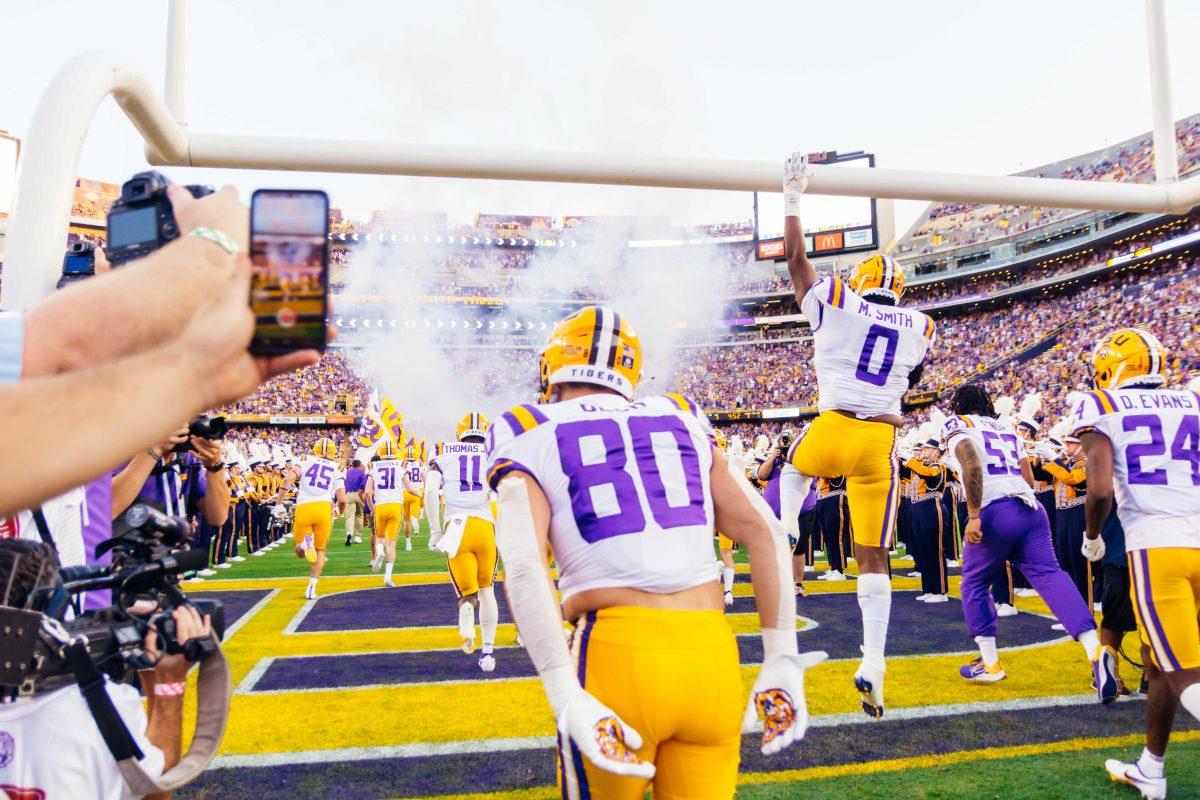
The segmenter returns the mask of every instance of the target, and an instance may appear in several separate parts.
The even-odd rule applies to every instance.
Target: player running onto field
[[[1115,331],[1099,341],[1090,359],[1096,390],[1074,399],[1070,425],[1086,451],[1088,486],[1083,554],[1093,562],[1104,555],[1104,540],[1099,536],[1115,497],[1131,571],[1133,604],[1142,641],[1143,660],[1149,685],[1146,747],[1135,764],[1110,759],[1105,763],[1111,779],[1131,784],[1146,798],[1166,798],[1167,786],[1163,768],[1166,747],[1178,704],[1200,720],[1200,509],[1200,393],[1164,388],[1168,354],[1153,335],[1144,330],[1127,328]]]
[[[808,257],[799,215],[800,199],[810,178],[807,156],[796,153],[786,163],[783,187],[785,199],[785,249],[796,298],[812,329],[820,414],[792,448],[788,460],[803,476],[816,477],[844,476],[858,567],[857,594],[863,621],[863,658],[853,678],[866,715],[877,718],[883,715],[884,654],[891,603],[888,555],[896,526],[899,480],[895,449],[903,395],[919,381],[926,355],[935,338],[935,323],[921,311],[898,308],[906,284],[901,268],[890,256],[874,255],[856,266],[847,280],[829,274],[819,279]],[[789,512],[785,524],[797,534]]]
[[[497,538],[506,568],[505,587],[527,651],[541,678],[558,727],[560,777],[564,797],[642,798],[652,781],[655,797],[731,798],[735,790],[744,708],[737,643],[726,619],[712,552],[713,526],[747,549],[763,633],[764,665],[754,685],[746,719],[765,714],[762,752],[775,753],[803,736],[808,721],[803,691],[804,670],[825,657],[823,653],[798,654],[787,538],[773,514],[745,479],[732,473],[699,407],[679,394],[630,400],[641,371],[642,347],[627,322],[609,308],[585,307],[556,325],[541,358],[541,405],[521,405],[503,414],[490,433],[488,483],[500,493]],[[545,563],[546,541],[553,547],[563,601],[561,610]],[[576,625],[569,650],[562,636],[562,610]]]

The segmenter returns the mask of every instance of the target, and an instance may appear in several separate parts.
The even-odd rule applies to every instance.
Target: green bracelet
[[[231,255],[236,256],[241,253],[241,248],[236,242],[222,231],[209,227],[200,227],[189,232],[187,236],[201,238],[216,243]]]

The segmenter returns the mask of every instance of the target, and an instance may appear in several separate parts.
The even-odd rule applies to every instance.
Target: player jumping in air
[[[762,753],[775,753],[804,735],[808,719],[803,691],[804,670],[824,658],[824,653],[799,654],[787,539],[775,516],[749,484],[731,471],[706,419],[693,402],[679,394],[631,399],[641,372],[642,346],[626,320],[607,307],[585,307],[556,325],[541,358],[541,405],[519,405],[500,417],[489,436],[488,482],[499,494],[497,538],[506,569],[505,587],[527,650],[541,678],[558,726],[560,777],[564,797],[643,798],[652,781],[655,796],[727,800],[734,795],[743,721],[765,716]],[[744,716],[737,643],[726,619],[712,551],[713,526],[748,550],[763,636],[764,660]],[[547,540],[558,567],[561,609],[546,567]],[[569,650],[562,636],[563,613],[576,624]]]
[[[847,280],[829,274],[819,278],[808,257],[799,215],[800,200],[809,180],[808,157],[796,152],[786,162],[783,186],[785,202],[785,251],[797,302],[812,328],[819,414],[803,437],[792,446],[788,460],[802,475],[814,478],[844,475],[858,567],[857,593],[863,621],[863,658],[853,678],[866,715],[877,718],[883,716],[884,653],[891,603],[888,555],[896,528],[899,482],[896,448],[902,396],[919,381],[926,355],[935,338],[934,321],[921,312],[898,307],[906,284],[901,268],[890,256],[874,255],[856,266]],[[792,497],[784,522],[795,536],[797,523],[790,512]]]

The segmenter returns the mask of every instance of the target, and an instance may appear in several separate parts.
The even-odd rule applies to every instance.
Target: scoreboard
[[[801,220],[805,234],[806,253],[811,257],[824,257],[879,249],[876,202],[874,198],[838,197],[805,194],[801,202]],[[756,259],[777,261],[784,259],[783,228],[783,194],[757,192],[754,198]],[[875,166],[875,155],[859,151],[841,154],[830,151],[810,154],[810,163],[868,169]]]

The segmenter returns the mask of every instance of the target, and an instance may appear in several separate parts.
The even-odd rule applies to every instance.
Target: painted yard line
[[[223,755],[216,757],[210,765],[211,769],[267,767],[303,764],[317,764],[390,758],[394,759],[463,754],[481,754],[554,748],[554,736],[457,741],[452,742],[253,754]],[[891,710],[883,720],[872,720],[859,713],[817,716],[810,718],[809,727],[832,727],[867,724],[885,726],[890,722],[908,719],[925,719],[975,713],[989,713],[1084,705],[1097,702],[1093,694],[1029,698]]]
[[[268,604],[280,593],[281,589],[273,589],[253,606],[232,625],[227,628],[223,641],[226,642],[230,639],[259,612]]]

